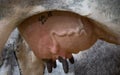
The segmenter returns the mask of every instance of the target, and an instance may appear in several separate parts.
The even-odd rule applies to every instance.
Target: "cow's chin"
[[[51,58],[55,59],[59,56],[62,56],[64,58],[70,58],[72,55],[72,53],[77,53],[82,50],[84,50],[89,48],[95,43],[97,39],[95,35],[94,34],[94,28],[91,23],[87,20],[85,23],[84,20],[86,19],[79,16],[76,14],[63,12],[51,12],[49,13],[45,13],[36,15],[31,17],[27,19],[22,23],[18,27],[19,30],[21,34],[27,42],[28,43],[30,47],[38,58]]]

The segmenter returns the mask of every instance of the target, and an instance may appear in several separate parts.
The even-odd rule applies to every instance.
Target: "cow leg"
[[[13,30],[15,27],[11,25],[10,27],[9,23],[10,25],[9,21],[5,20],[0,20],[0,64],[1,66],[3,62],[2,57],[2,50],[4,46],[7,41],[8,38],[10,34]]]
[[[26,40],[21,39],[23,38],[19,36],[20,37],[16,40],[18,40],[16,44],[17,44],[16,55],[18,60],[19,66],[21,70],[21,74],[24,75],[43,75],[44,71],[44,62],[40,59],[37,58],[31,50],[25,41]]]

